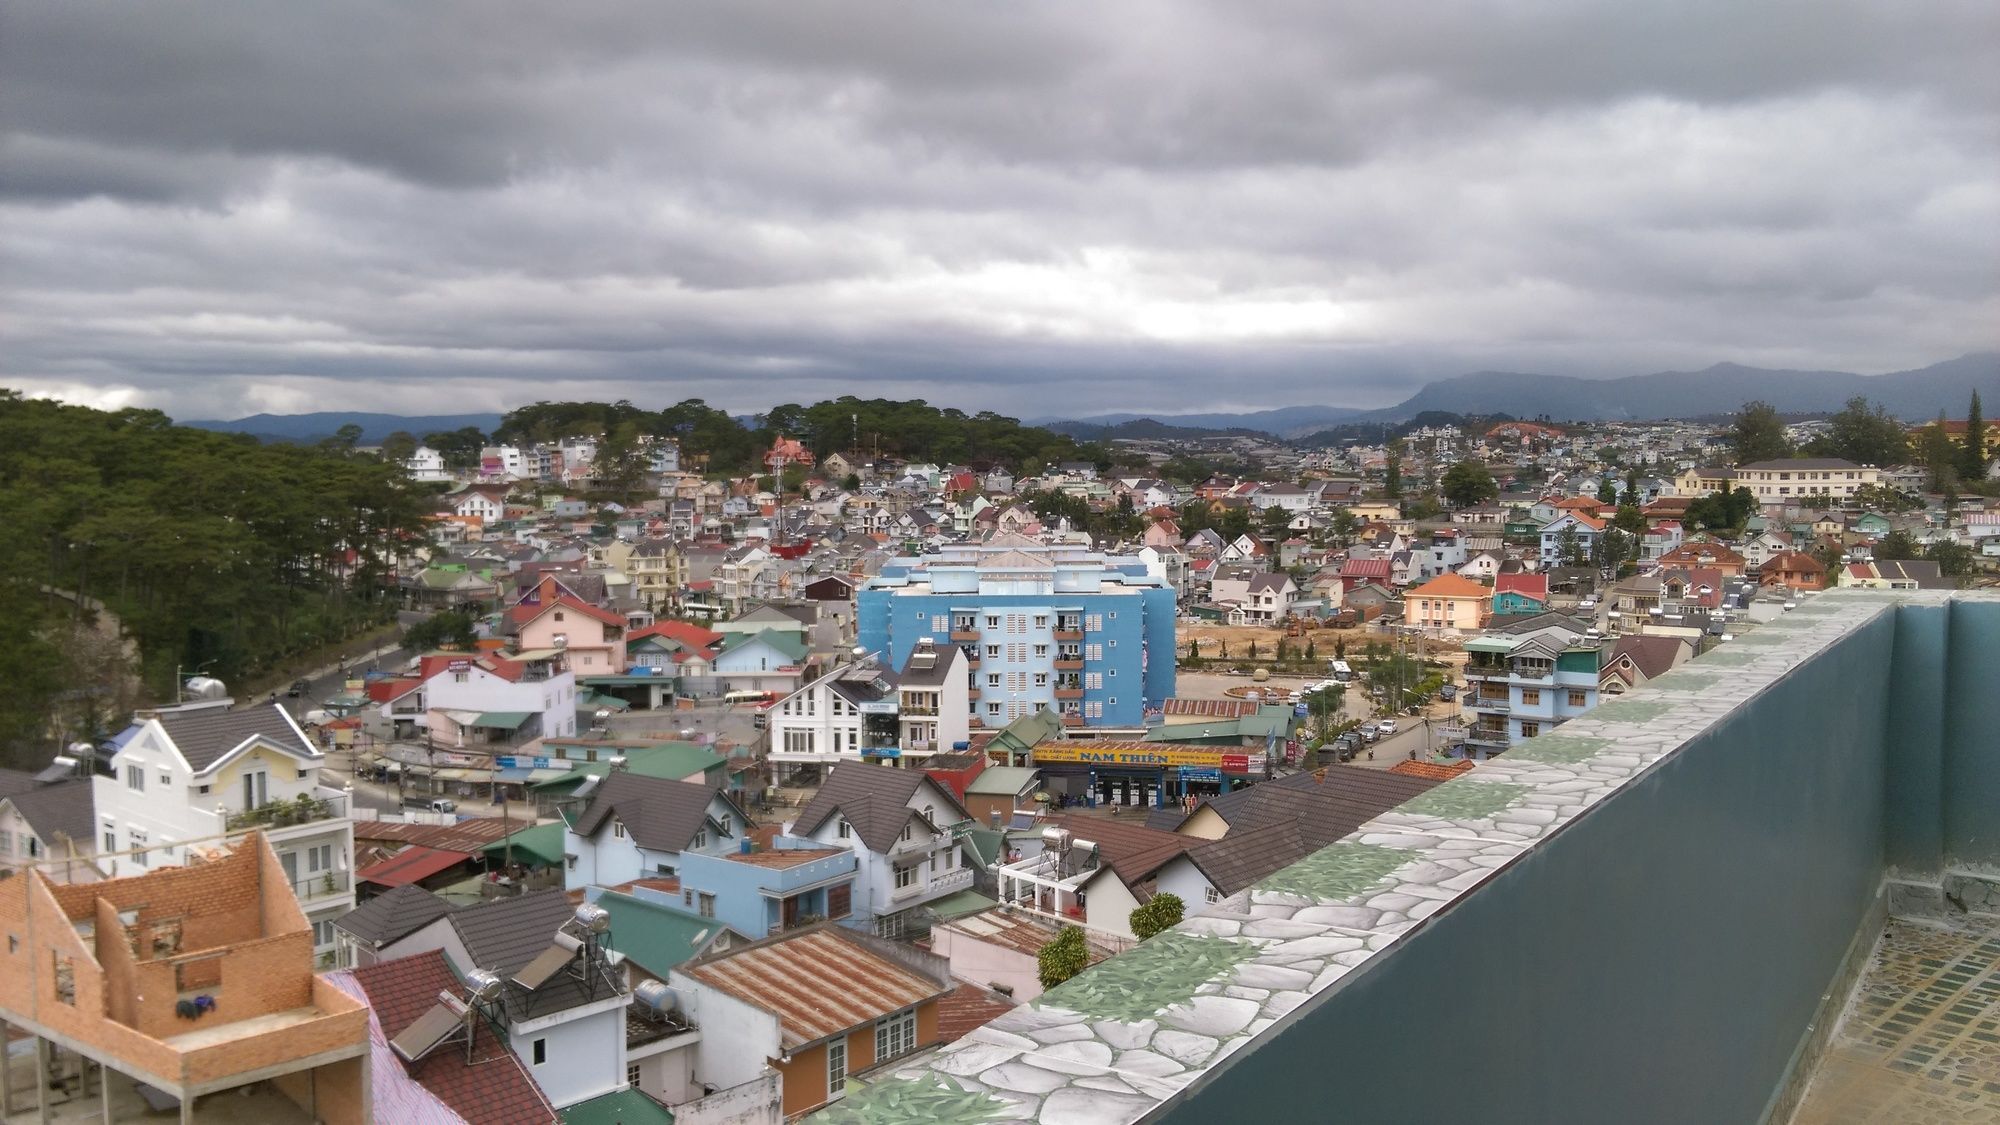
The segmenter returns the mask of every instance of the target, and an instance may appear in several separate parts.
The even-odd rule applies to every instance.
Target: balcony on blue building
[[[1210,1123],[1227,1121],[1688,1123],[1947,1122],[2000,1119],[2000,1075],[1992,1071],[2000,1014],[2000,746],[1992,739],[1991,704],[2000,690],[2000,596],[1985,592],[1839,590],[1827,594],[1363,824],[1355,833],[1227,895],[1174,928],[1090,969],[926,1059],[876,1073],[840,1105],[848,1121],[890,1120],[897,1107],[923,1103],[939,1120]]]

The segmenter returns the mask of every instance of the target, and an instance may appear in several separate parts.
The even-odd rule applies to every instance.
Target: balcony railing
[[[1510,698],[1504,697],[1474,697],[1469,701],[1468,706],[1476,710],[1502,712],[1510,712],[1512,708]]]
[[[1054,688],[1054,698],[1061,700],[1080,700],[1083,696],[1084,689],[1080,687],[1060,687]]]
[[[351,874],[345,871],[331,870],[305,876],[294,881],[292,885],[295,895],[302,904],[316,899],[344,895],[349,891],[352,885]]]
[[[1084,632],[1080,629],[1057,628],[1053,632],[1054,639],[1058,641],[1074,641],[1079,642],[1084,639]]]
[[[1054,661],[1054,666],[1056,670],[1077,671],[1083,669],[1084,661],[1080,656],[1059,656]]]
[[[954,627],[949,634],[949,639],[954,642],[975,642],[980,640],[980,633],[975,629]]]
[[[345,795],[323,796],[302,795],[296,798],[272,801],[253,809],[229,814],[226,827],[231,832],[255,828],[278,829],[298,826],[322,820],[343,818],[347,815]]]

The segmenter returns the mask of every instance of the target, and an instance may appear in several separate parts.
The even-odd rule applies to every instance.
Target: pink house
[[[517,635],[516,650],[526,652],[557,648],[567,650],[569,667],[579,676],[615,674],[624,672],[627,663],[625,618],[620,614],[587,604],[553,576],[547,574],[510,609],[508,615]]]

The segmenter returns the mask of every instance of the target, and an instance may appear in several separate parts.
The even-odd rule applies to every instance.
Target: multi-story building
[[[1756,462],[1731,468],[1705,467],[1685,470],[1674,481],[1673,493],[1682,496],[1702,496],[1738,487],[1751,492],[1761,504],[1782,504],[1801,497],[1826,496],[1836,501],[1851,498],[1861,487],[1881,485],[1881,470],[1836,458],[1793,458]]]
[[[931,901],[972,887],[973,875],[962,842],[962,833],[972,826],[968,812],[948,790],[924,773],[850,762],[833,769],[817,794],[784,833],[815,846],[853,849],[857,861],[846,924],[891,937],[904,937],[918,921],[918,908]]]
[[[802,766],[829,766],[839,762],[869,760],[917,765],[970,739],[966,658],[955,645],[924,642],[913,649],[898,675],[871,658],[844,664],[797,689],[769,710],[771,760],[782,775],[797,773]]]
[[[442,652],[425,655],[420,665],[421,686],[384,704],[385,718],[426,728],[433,744],[457,747],[511,746],[540,737],[558,737],[576,734],[577,687],[565,650],[552,648],[511,654]]]
[[[111,775],[93,778],[99,865],[113,877],[136,876],[154,868],[191,863],[198,853],[261,829],[311,926],[315,952],[330,958],[334,943],[333,920],[354,908],[353,835],[346,792],[319,784],[324,757],[281,706],[272,704],[236,709],[226,697],[142,712],[133,726],[115,740],[118,747],[110,762]]]
[[[1468,742],[1481,758],[1548,731],[1597,705],[1604,640],[1589,634],[1583,622],[1547,613],[1467,640],[1466,688],[1461,697]]]
[[[982,546],[953,546],[938,554],[892,560],[858,592],[859,645],[895,666],[902,664],[921,642],[956,643],[964,651],[970,674],[969,713],[979,724],[993,729],[1044,708],[1055,707],[1071,726],[1136,728],[1175,691],[1174,589],[1136,557],[1110,556],[1075,547],[1051,547],[1005,532]]]
[[[634,596],[656,611],[672,607],[680,591],[689,578],[686,560],[677,546],[670,541],[662,539],[648,539],[633,546],[626,561],[626,568],[631,577]]]

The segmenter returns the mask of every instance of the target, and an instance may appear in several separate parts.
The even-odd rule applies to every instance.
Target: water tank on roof
[[[577,925],[586,932],[595,934],[602,933],[609,928],[610,916],[607,910],[594,904],[584,903],[576,907],[573,917]]]
[[[475,969],[465,975],[465,984],[474,1001],[483,1001],[492,999],[499,994],[502,983],[500,976],[492,971],[483,969]]]
[[[680,1010],[679,998],[675,990],[662,981],[655,979],[649,979],[640,982],[633,990],[634,1001],[649,1014],[662,1019]]]
[[[195,676],[186,680],[183,689],[183,697],[188,700],[220,700],[227,697],[227,686],[219,679],[203,676]]]

